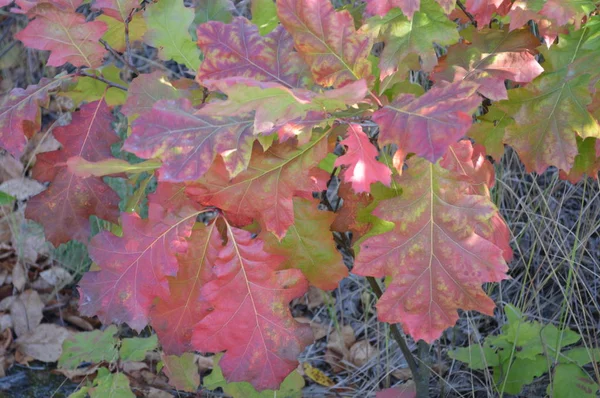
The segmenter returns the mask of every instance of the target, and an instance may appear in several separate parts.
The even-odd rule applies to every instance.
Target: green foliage
[[[203,387],[209,390],[213,390],[220,387],[227,394],[234,398],[269,398],[273,397],[286,398],[298,398],[302,397],[302,389],[305,384],[303,377],[296,371],[292,372],[285,379],[278,390],[266,390],[259,392],[248,382],[227,382],[218,363],[223,355],[218,353],[215,357],[214,365],[211,373],[203,379]]]
[[[548,393],[555,398],[594,396],[600,386],[592,380],[582,367],[593,362],[600,362],[600,348],[589,349],[584,347],[566,348],[580,341],[580,336],[574,331],[567,329],[560,329],[551,324],[545,324],[535,321],[527,321],[524,315],[512,305],[506,305],[505,310],[508,322],[502,327],[502,334],[495,336],[489,336],[480,344],[475,344],[449,352],[449,357],[466,363],[471,369],[478,370],[491,368],[498,391],[510,394],[519,394],[523,387],[533,382],[536,378],[553,371],[553,383],[548,386]]]
[[[63,346],[63,352],[58,362],[59,367],[67,369],[74,369],[78,367],[80,363],[85,362],[99,363],[103,361],[113,362],[117,360],[118,356],[117,345],[118,341],[114,336],[117,331],[117,326],[111,325],[103,331],[97,330],[89,332],[76,333],[64,341]]]

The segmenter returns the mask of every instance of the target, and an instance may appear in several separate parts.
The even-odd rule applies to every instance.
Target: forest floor
[[[460,362],[449,359],[448,350],[481,342],[487,336],[499,334],[507,320],[502,309],[509,303],[518,308],[531,320],[573,330],[582,336],[582,345],[600,348],[600,185],[597,180],[588,179],[575,184],[560,179],[558,171],[551,169],[541,175],[527,173],[513,152],[509,150],[496,165],[497,181],[491,195],[511,229],[514,258],[510,264],[509,280],[485,288],[498,307],[493,317],[462,311],[458,324],[445,332],[442,338],[419,352],[419,360],[431,369],[431,397],[480,397],[499,396],[501,392],[489,371],[473,371]],[[24,199],[17,207],[0,207],[0,397],[66,397],[95,374],[93,369],[82,370],[77,374],[56,370],[55,364],[36,361],[28,353],[36,349],[36,341],[19,340],[19,336],[43,324],[56,325],[52,333],[92,331],[103,327],[96,320],[80,316],[77,310],[76,282],[91,264],[83,246],[74,244],[54,248],[44,241],[42,228],[23,218]],[[377,321],[375,308],[376,298],[365,278],[352,275],[343,281],[338,289],[328,293],[313,288],[303,297],[294,301],[291,308],[295,318],[312,325],[316,341],[301,355],[299,370],[306,381],[303,397],[366,397],[383,388],[411,382],[411,376],[404,358],[386,325]],[[42,76],[52,76],[62,71],[43,67],[42,54],[24,49],[11,35],[23,26],[21,18],[0,11],[0,93],[37,83]],[[190,396],[168,388],[164,374],[157,372],[155,366],[160,356],[157,352],[128,373],[135,391],[142,396]],[[27,166],[0,152],[0,190],[8,186],[12,193],[25,199],[41,187],[26,182]],[[183,75],[177,64],[157,62],[153,48],[145,47],[138,52],[136,68],[145,73],[157,68]],[[550,375],[546,374],[535,379],[519,396],[545,397]],[[57,99],[43,117],[49,122],[64,114]],[[203,375],[210,373],[212,359],[197,355],[197,363]],[[119,336],[128,337],[133,333],[125,327],[121,327]],[[225,396],[219,392],[201,392],[202,396]],[[58,350],[61,344],[47,344],[43,349]],[[589,371],[599,379],[600,369],[591,367]],[[416,344],[409,339],[409,347],[416,353]],[[352,258],[346,255],[347,264],[351,266]],[[307,365],[319,371],[315,373]]]

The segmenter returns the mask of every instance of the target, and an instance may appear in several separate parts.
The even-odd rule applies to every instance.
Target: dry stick
[[[98,76],[88,73],[84,71],[79,71],[75,73],[77,74],[75,75],[79,75],[95,79],[100,81],[110,86],[111,87],[117,88],[128,92],[128,88],[124,86],[110,81],[100,76]]]
[[[429,397],[429,370],[427,366],[422,366],[418,365],[404,337],[396,324],[389,324],[392,336],[399,346],[406,360],[415,382],[416,392],[416,398],[425,398]],[[367,280],[378,299],[382,296],[383,293],[379,284],[374,277],[366,277]],[[424,355],[426,350],[428,351],[428,344],[419,342],[419,356]]]

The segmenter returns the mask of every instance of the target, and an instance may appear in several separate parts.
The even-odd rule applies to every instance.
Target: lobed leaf
[[[340,87],[356,80],[365,79],[369,80],[371,73],[371,64],[368,58],[373,43],[370,35],[356,31],[351,14],[346,10],[337,12],[333,7],[329,0],[277,0],[277,10],[280,21],[285,28],[293,37],[296,49],[310,67],[313,76],[316,82],[324,86]]]
[[[361,244],[353,272],[376,277],[391,276],[392,281],[377,304],[379,320],[392,323],[402,323],[403,328],[414,338],[431,342],[440,337],[443,331],[454,324],[458,318],[457,309],[475,310],[491,315],[495,304],[480,288],[483,283],[504,280],[507,268],[501,248],[485,237],[478,234],[478,229],[486,231],[490,229],[492,219],[498,211],[488,197],[469,193],[472,182],[453,171],[445,169],[439,164],[432,164],[423,159],[411,158],[408,162],[408,168],[399,180],[404,192],[399,197],[380,201],[374,213],[377,217],[384,217],[395,224],[394,229],[381,235],[369,237]]]
[[[336,288],[341,280],[348,275],[348,271],[342,260],[341,256],[337,249],[330,230],[331,225],[335,217],[333,213],[318,210],[315,202],[302,198],[294,198],[294,223],[288,230],[281,242],[271,233],[262,233],[261,237],[265,242],[265,249],[270,253],[278,255],[285,259],[280,269],[299,269],[308,280],[310,284],[325,290],[332,290]]]
[[[149,311],[155,297],[168,298],[169,288],[166,277],[175,275],[178,269],[176,253],[185,253],[187,249],[187,242],[198,211],[189,207],[181,209],[176,213],[166,211],[159,204],[149,203],[149,218],[144,220],[134,213],[121,213],[123,237],[118,237],[107,231],[102,231],[93,237],[89,246],[89,254],[93,261],[100,267],[99,271],[87,272],[81,280],[79,286],[80,299],[79,304],[80,313],[89,316],[97,315],[103,323],[128,323],[131,328],[140,331],[147,325]]]
[[[0,103],[0,145],[11,153],[16,159],[22,155],[27,143],[27,138],[31,138],[41,127],[41,107],[48,107],[50,96],[49,92],[57,88],[61,82],[59,79],[50,79],[42,78],[38,84],[29,86],[25,89],[19,88],[14,88],[6,95],[1,98]]]
[[[346,153],[335,160],[335,167],[339,167],[343,165],[349,165],[342,175],[343,180],[352,184],[352,188],[356,193],[369,192],[371,183],[380,182],[388,186],[391,184],[391,169],[376,159],[379,154],[377,148],[370,142],[369,138],[364,132],[361,125],[352,123],[348,126],[346,138],[339,143],[347,147]]]
[[[134,10],[140,6],[140,0],[95,0],[93,4],[93,8],[97,9],[102,10],[104,14],[108,16],[118,20],[122,22],[126,21],[130,16]]]
[[[278,388],[283,381],[298,365],[297,357],[312,340],[312,333],[310,326],[298,323],[291,315],[288,305],[292,299],[302,296],[308,290],[308,284],[299,270],[278,270],[283,258],[266,252],[260,239],[253,239],[250,232],[227,226],[228,243],[219,255],[214,266],[215,279],[205,285],[202,291],[202,299],[205,304],[206,315],[194,328],[192,343],[196,350],[213,352],[226,351],[219,364],[228,381],[249,381],[259,391]]]
[[[99,21],[86,22],[84,15],[69,11],[63,11],[47,3],[42,3],[30,11],[36,18],[28,24],[26,28],[15,34],[15,38],[21,41],[27,47],[51,52],[47,62],[47,66],[61,66],[68,62],[77,67],[82,66],[96,67],[101,66],[106,50],[98,41],[107,30],[106,23]]]
[[[26,217],[43,225],[47,239],[56,246],[73,239],[86,243],[89,239],[90,225],[89,219],[91,215],[116,223],[118,219],[118,195],[98,177],[81,178],[72,173],[67,166],[68,159],[79,157],[91,162],[99,161],[112,157],[110,146],[119,140],[112,130],[111,124],[113,119],[111,111],[103,99],[83,106],[74,114],[71,124],[54,129],[54,135],[63,146],[62,150],[39,154],[33,170],[33,177],[40,181],[49,181],[50,185],[47,190],[29,200],[25,213]]]
[[[293,40],[287,31],[280,26],[264,37],[259,34],[258,27],[246,19],[239,17],[229,24],[214,21],[203,24],[197,27],[198,44],[205,56],[196,78],[200,84],[204,85],[207,80],[215,81],[231,77],[243,77],[255,79],[260,81],[275,82],[289,88],[305,86],[305,74],[307,66],[297,53],[293,51]]]
[[[311,198],[313,191],[322,191],[329,175],[317,174],[318,170],[313,170],[327,153],[326,134],[312,139],[309,143],[297,148],[288,143],[274,145],[264,152],[255,144],[249,168],[231,179],[222,161],[218,159],[204,176],[188,188],[187,193],[205,206],[215,206],[224,211],[228,219],[237,226],[249,225],[253,220],[257,220],[263,228],[274,233],[279,239],[283,239],[289,227],[294,224],[293,197],[297,196]]]
[[[471,44],[461,43],[451,46],[448,50],[448,55],[442,58],[433,75],[435,80],[441,79],[452,82],[460,80],[468,80],[479,84],[478,92],[489,99],[496,101],[508,98],[504,80],[510,80],[520,83],[529,83],[544,71],[535,58],[536,52],[534,48],[540,44],[538,39],[527,29],[509,31],[507,27],[502,30],[485,28],[479,31],[470,31],[468,37]]]
[[[481,99],[476,93],[478,85],[471,82],[462,81],[450,84],[443,82],[436,84],[425,94],[417,98],[412,94],[401,94],[390,104],[374,113],[373,120],[380,126],[379,144],[397,143],[401,152],[405,154],[412,152],[433,162],[440,158],[446,152],[448,147],[464,136],[472,124],[472,112],[480,104]]]
[[[131,134],[124,143],[123,149],[143,158],[159,158],[163,163],[158,172],[158,178],[162,181],[180,182],[198,179],[207,172],[217,155],[223,156],[228,171],[231,176],[235,176],[247,168],[254,139],[253,118],[249,115],[237,117],[217,117],[207,116],[193,109],[188,99],[182,99],[174,101],[163,100],[156,103],[152,111],[143,115],[134,121]]]

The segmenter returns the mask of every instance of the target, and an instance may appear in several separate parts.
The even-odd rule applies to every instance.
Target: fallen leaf
[[[14,197],[19,200],[25,200],[40,193],[47,188],[41,183],[35,180],[23,177],[19,177],[8,180],[0,184],[0,191],[4,192]]]
[[[72,275],[68,271],[61,267],[54,266],[40,273],[40,277],[42,278],[51,285],[56,287],[61,288],[70,283],[73,279]]]
[[[6,329],[13,328],[13,324],[11,315],[9,314],[1,314],[0,317],[0,332],[2,332],[6,330]]]
[[[18,338],[16,342],[20,352],[43,362],[56,362],[62,353],[62,346],[63,342],[70,334],[66,328],[51,324],[41,324],[34,330]]]
[[[42,312],[44,308],[44,304],[40,298],[39,294],[33,290],[27,290],[19,295],[12,303],[10,306],[10,311],[14,327],[15,334],[20,337],[36,329],[41,322],[43,316]]]
[[[330,387],[335,385],[335,383],[319,369],[313,367],[308,363],[303,363],[303,370],[306,376],[308,377],[316,383],[323,386]]]
[[[14,287],[17,291],[22,291],[27,281],[27,276],[24,267],[21,263],[16,263],[13,269],[12,276],[12,283]]]
[[[349,358],[352,363],[359,367],[361,367],[368,363],[370,359],[374,358],[377,354],[377,349],[370,344],[367,340],[362,340],[355,343],[351,346],[350,351]]]
[[[202,355],[196,354],[195,357],[195,361],[197,364],[200,371],[203,372],[207,370],[212,369],[214,364],[214,356],[207,357]]]

